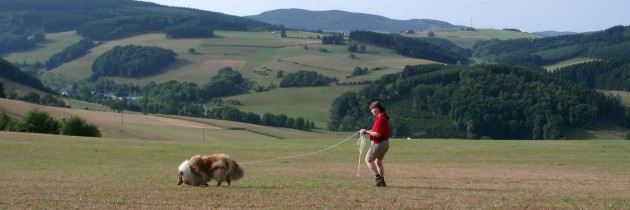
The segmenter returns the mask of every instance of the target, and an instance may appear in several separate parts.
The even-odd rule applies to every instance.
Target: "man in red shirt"
[[[370,105],[371,113],[376,117],[375,122],[371,130],[361,129],[358,133],[364,134],[368,134],[372,143],[370,148],[366,155],[365,160],[368,167],[376,177],[376,186],[382,187],[386,187],[384,176],[384,168],[382,162],[389,148],[390,127],[389,118],[384,107],[377,100]]]

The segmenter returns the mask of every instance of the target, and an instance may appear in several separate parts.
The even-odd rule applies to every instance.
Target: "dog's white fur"
[[[243,178],[244,172],[241,166],[228,156],[224,154],[214,154],[212,155],[203,155],[205,156],[197,155],[192,157],[188,160],[184,160],[178,167],[179,175],[178,185],[183,183],[194,186],[205,185],[213,179],[218,182],[217,186],[221,185],[224,180],[230,185],[231,181]]]

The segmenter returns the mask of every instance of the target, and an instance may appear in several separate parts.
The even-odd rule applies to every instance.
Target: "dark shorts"
[[[378,158],[379,159],[384,159],[385,155],[387,152],[389,148],[389,140],[385,140],[387,141],[383,141],[378,144],[372,144],[369,150],[366,155],[366,160],[371,161],[373,161]]]

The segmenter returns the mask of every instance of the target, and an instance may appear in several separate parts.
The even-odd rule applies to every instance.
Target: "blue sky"
[[[266,11],[278,9],[297,8],[316,11],[333,10],[342,10],[350,12],[374,14],[397,20],[420,19],[432,19],[444,21],[457,25],[471,26],[478,28],[493,28],[497,29],[514,28],[527,32],[537,32],[550,30],[559,31],[585,32],[603,30],[616,25],[630,26],[630,1],[626,0],[386,0],[246,0],[142,0],[169,6],[187,7],[239,16],[256,15]]]

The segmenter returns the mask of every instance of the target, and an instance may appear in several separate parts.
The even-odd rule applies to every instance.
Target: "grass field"
[[[330,111],[330,104],[335,98],[346,92],[359,90],[364,86],[349,86],[342,85],[331,87],[315,87],[293,88],[285,88],[275,89],[271,91],[227,97],[225,100],[239,100],[244,106],[237,106],[239,110],[256,113],[262,117],[265,113],[269,113],[277,115],[282,114],[295,118],[300,117],[314,121],[318,128],[326,128]]]
[[[341,142],[345,137],[316,140],[253,140],[249,139],[200,141],[176,139],[165,141],[74,137],[0,132],[0,209],[629,209],[630,203],[630,141],[477,141],[455,140],[393,140],[385,163],[388,188],[373,187],[373,177],[361,162],[360,176],[356,177],[358,152],[354,137],[328,150],[311,155],[264,162],[253,162],[316,152]],[[228,186],[215,187],[212,181],[209,187],[178,186],[176,173],[178,164],[194,154],[227,153],[244,166],[246,176]]]

